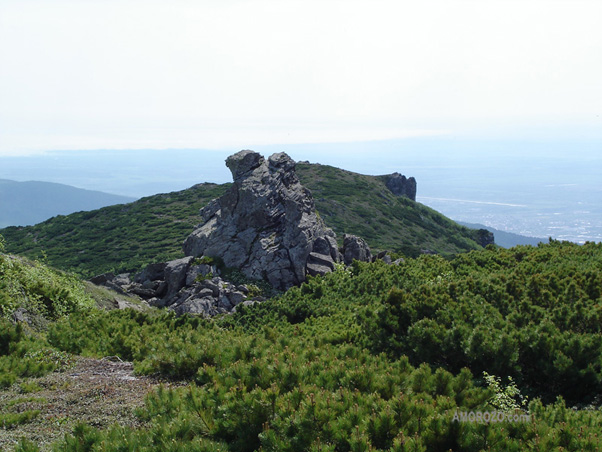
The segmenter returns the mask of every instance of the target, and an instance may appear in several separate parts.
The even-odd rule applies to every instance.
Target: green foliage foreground
[[[236,314],[212,320],[128,311],[78,311],[51,324],[45,344],[70,353],[94,356],[118,355],[134,362],[136,371],[187,383],[163,387],[149,394],[144,408],[138,414],[147,425],[137,430],[117,426],[103,431],[83,424],[56,446],[54,450],[201,451],[449,451],[598,450],[602,449],[600,404],[602,345],[601,330],[602,244],[575,245],[555,242],[535,248],[487,249],[459,256],[451,262],[429,255],[395,266],[355,263],[352,268],[315,279],[272,300],[240,309]],[[463,422],[457,414],[501,412],[524,417],[518,422]],[[10,350],[24,339],[15,331],[2,340]],[[36,446],[24,442],[19,450],[37,450]]]

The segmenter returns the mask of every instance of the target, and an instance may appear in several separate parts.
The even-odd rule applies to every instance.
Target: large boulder
[[[295,162],[285,153],[272,154],[267,160],[258,153],[246,150],[230,156],[225,162],[232,173],[234,183],[222,197],[209,203],[200,213],[203,221],[184,242],[184,251],[187,256],[208,256],[221,258],[226,266],[237,268],[249,278],[266,280],[277,289],[287,289],[304,281],[307,274],[322,274],[334,268],[334,262],[340,260],[334,232],[326,226],[316,214],[313,198],[309,190],[302,186],[295,172]]]
[[[164,298],[167,300],[171,299],[178,291],[186,285],[186,281],[187,273],[190,267],[193,257],[188,256],[183,258],[167,262],[164,271],[164,275],[167,286],[167,293]]]
[[[344,237],[343,248],[344,264],[349,265],[355,260],[367,262],[372,262],[372,256],[371,251],[365,240],[355,235],[345,234]]]

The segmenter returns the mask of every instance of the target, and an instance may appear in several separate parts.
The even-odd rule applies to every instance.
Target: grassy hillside
[[[232,315],[209,319],[127,311],[98,312],[82,311],[52,323],[46,335],[27,339],[11,324],[0,330],[0,371],[20,351],[45,348],[59,354],[85,355],[98,358],[114,355],[133,362],[137,373],[158,376],[177,383],[150,390],[143,409],[134,411],[139,423],[104,426],[94,419],[73,428],[52,450],[221,451],[227,452],[378,451],[464,452],[481,451],[593,451],[601,449],[602,321],[600,310],[602,245],[552,242],[541,246],[481,250],[463,254],[450,261],[437,256],[424,256],[395,265],[357,263],[349,270],[341,269],[292,289],[276,299],[242,308]],[[0,407],[0,415],[22,431],[52,432],[54,419],[45,415],[51,408],[40,402],[37,414],[22,415],[11,400]],[[495,422],[462,421],[461,413],[495,413]],[[108,387],[101,398],[94,393],[82,402],[92,409],[97,399],[112,397]],[[22,442],[17,451],[37,451],[37,444]],[[73,422],[71,408],[62,412],[62,424]],[[26,373],[12,386],[32,384]]]
[[[315,200],[317,210],[328,226],[334,229],[341,240],[344,233],[356,234],[366,239],[372,248],[382,250],[386,249],[417,257],[422,250],[430,250],[445,255],[453,254],[478,248],[476,231],[461,226],[436,211],[405,197],[396,196],[386,187],[384,177],[363,175],[339,169],[331,166],[315,164],[297,164],[297,172],[302,183],[311,190]]]
[[[212,199],[221,195],[229,185],[199,184],[186,190],[147,197],[132,203],[56,217],[34,226],[21,228],[11,227],[0,231],[6,239],[8,252],[35,258],[45,255],[48,262],[56,267],[76,272],[85,277],[110,271],[118,272],[133,271],[150,262],[173,259],[182,256],[181,245],[200,220],[197,212]],[[395,196],[386,187],[381,177],[366,176],[323,165],[299,164],[297,170],[301,180],[313,193],[318,211],[328,226],[332,227],[342,240],[343,233],[352,233],[364,237],[372,248],[396,251],[414,257],[425,249],[446,255],[477,248],[475,231],[462,227],[431,209],[408,199]]]
[[[15,181],[0,179],[0,227],[12,225],[31,225],[36,224],[58,214],[68,214],[79,211],[98,209],[102,207],[135,201],[134,198],[78,188],[62,184],[36,181],[19,182]]]
[[[48,262],[56,267],[73,271],[85,277],[111,271],[133,271],[150,262],[173,259],[182,256],[182,243],[200,220],[197,212],[212,199],[221,195],[228,185],[200,184],[183,191],[146,197],[129,204],[112,206],[88,212],[80,212],[65,216],[57,216],[35,226],[6,228],[0,232],[5,238],[7,251],[33,258],[45,257]]]

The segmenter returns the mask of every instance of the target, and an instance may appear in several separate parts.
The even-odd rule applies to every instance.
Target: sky
[[[425,0],[421,1],[291,0],[169,0],[0,0],[0,156],[22,156],[57,150],[196,148],[233,151],[260,146],[426,138],[497,140],[552,140],[602,142],[602,1],[598,0]]]

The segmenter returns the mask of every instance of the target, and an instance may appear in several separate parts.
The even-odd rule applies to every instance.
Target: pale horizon
[[[0,156],[37,154],[52,150],[197,148],[223,150],[306,143],[347,143],[422,137],[442,137],[450,139],[583,140],[602,143],[602,27],[602,1],[576,1],[388,1],[186,1],[163,2],[131,0],[92,2],[25,0],[3,0],[0,11]]]

